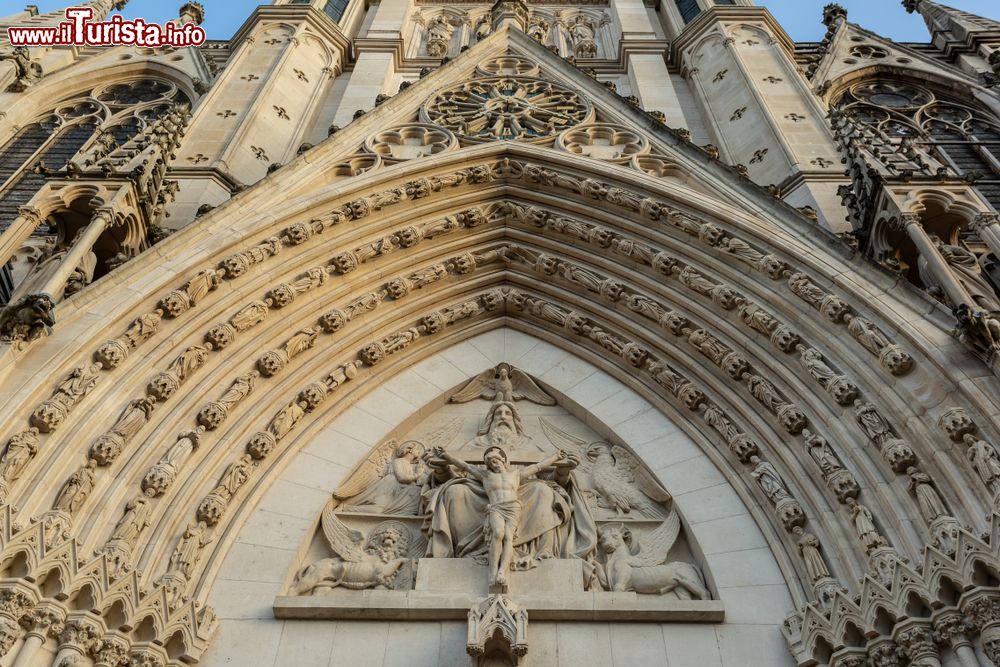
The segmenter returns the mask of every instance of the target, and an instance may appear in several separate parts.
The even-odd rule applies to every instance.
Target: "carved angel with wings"
[[[581,463],[577,470],[589,474],[592,490],[596,497],[598,507],[616,512],[619,516],[638,510],[649,516],[663,516],[659,504],[671,501],[671,496],[626,448],[601,441],[590,443],[562,431],[543,418],[540,422],[544,433],[557,448],[580,452]]]
[[[391,520],[380,523],[371,530],[367,538],[360,532],[351,529],[336,516],[331,503],[327,505],[322,516],[322,528],[329,546],[334,553],[334,557],[319,560],[301,569],[297,574],[291,588],[293,595],[322,594],[338,587],[356,590],[371,588],[394,589],[400,569],[413,558],[419,557],[427,546],[422,538],[415,539],[410,529],[400,522]]]
[[[606,560],[595,569],[598,581],[605,590],[620,592],[632,591],[642,594],[672,594],[680,599],[711,599],[711,594],[703,584],[701,573],[694,565],[680,561],[665,562],[680,532],[680,519],[676,511],[672,511],[662,525],[638,541],[631,530],[623,524],[607,524],[600,530],[599,544]]]
[[[424,460],[427,449],[420,441],[410,440],[400,444],[391,438],[376,447],[357,471],[349,479],[347,483],[334,492],[334,498],[343,502],[340,512],[372,512],[413,516],[419,514],[421,490],[428,478],[429,470]],[[461,428],[461,419],[454,419],[427,439],[429,448],[447,445]]]
[[[534,380],[522,371],[506,363],[500,363],[495,368],[486,370],[474,378],[450,398],[451,402],[462,403],[481,398],[495,402],[512,402],[523,399],[542,405],[554,405],[556,401],[537,385]]]

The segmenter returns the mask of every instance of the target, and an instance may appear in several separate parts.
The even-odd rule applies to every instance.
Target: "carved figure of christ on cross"
[[[506,587],[506,573],[510,567],[514,551],[514,542],[522,510],[517,491],[523,482],[540,472],[576,466],[565,452],[560,451],[534,464],[526,466],[510,466],[506,453],[502,448],[494,446],[484,452],[484,466],[476,466],[456,458],[438,447],[433,451],[434,456],[443,459],[481,483],[486,493],[488,502],[484,532],[488,546],[489,586]]]

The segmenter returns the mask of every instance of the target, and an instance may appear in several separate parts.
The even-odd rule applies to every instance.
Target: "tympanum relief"
[[[594,595],[629,594],[669,600],[710,600],[712,596],[684,537],[680,518],[669,494],[626,446],[606,440],[566,411],[544,387],[522,370],[503,363],[469,380],[450,397],[450,401],[403,437],[376,444],[367,458],[331,496],[316,533],[290,582],[290,596],[357,596],[365,589],[396,591],[402,598],[408,593],[465,593],[479,601],[486,595],[529,595],[552,585],[552,595]]]

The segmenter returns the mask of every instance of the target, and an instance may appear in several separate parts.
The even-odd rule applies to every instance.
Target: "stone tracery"
[[[429,121],[450,129],[471,142],[500,139],[535,142],[547,140],[558,131],[577,125],[589,119],[593,112],[591,105],[572,91],[551,82],[523,77],[482,78],[438,92],[423,107],[420,114]]]

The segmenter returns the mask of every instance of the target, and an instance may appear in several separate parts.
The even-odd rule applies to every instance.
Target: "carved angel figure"
[[[642,594],[672,594],[680,599],[711,599],[711,594],[703,584],[700,571],[692,564],[681,562],[665,562],[680,532],[680,518],[673,510],[660,527],[650,533],[640,542],[635,539],[630,529],[622,524],[608,524],[601,529],[599,543],[606,560],[596,568],[598,580],[602,587],[609,591],[621,592],[632,591]]]
[[[394,440],[388,440],[377,448],[368,458],[359,473],[353,476],[347,484],[334,492],[334,498],[345,502],[342,511],[351,512],[377,512],[387,514],[416,515],[419,511],[421,488],[427,480],[428,470],[422,458],[426,450],[420,442],[412,440],[399,444]]]
[[[638,510],[649,516],[663,516],[656,504],[669,502],[672,498],[626,448],[603,441],[588,443],[555,427],[543,418],[540,422],[545,435],[558,447],[573,452],[579,452],[580,464],[577,471],[589,474],[591,490],[599,507],[615,512],[619,516]]]
[[[425,438],[426,444],[413,439],[400,443],[393,439],[388,440],[377,446],[355,474],[333,494],[334,498],[342,503],[337,509],[342,512],[374,512],[386,514],[414,516],[419,513],[422,490],[428,479],[429,469],[425,462],[425,453],[431,449],[448,445],[462,427],[462,419],[455,418]]]
[[[401,568],[410,560],[410,553],[416,555],[423,551],[424,545],[414,545],[410,531],[402,523],[395,521],[385,521],[373,528],[367,538],[360,532],[351,529],[337,518],[330,504],[324,511],[322,518],[323,532],[335,557],[322,559],[303,568],[297,574],[291,590],[294,595],[323,594],[340,587],[356,590],[371,588],[391,589]]]
[[[511,402],[524,399],[542,405],[554,405],[556,401],[537,385],[534,380],[522,371],[506,363],[500,363],[495,367],[479,374],[458,392],[451,396],[450,401],[458,403],[468,402],[480,398],[497,402]]]

